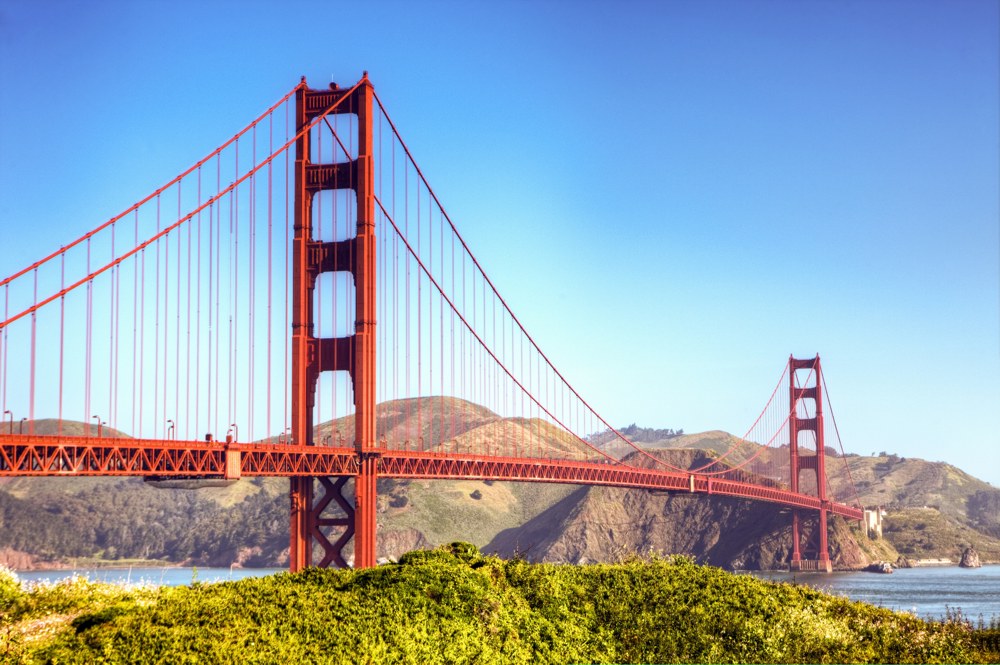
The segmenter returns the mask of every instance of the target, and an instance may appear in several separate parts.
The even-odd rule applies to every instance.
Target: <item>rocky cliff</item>
[[[785,567],[790,556],[791,533],[788,514],[769,504],[722,497],[710,497],[602,487],[584,487],[577,490],[522,526],[501,532],[483,549],[506,557],[518,555],[532,561],[581,563],[615,561],[636,554],[687,554],[704,563],[737,570],[775,569]],[[884,552],[841,519],[831,518],[831,554],[835,567],[847,569],[862,568]],[[806,521],[805,532],[814,526]]]

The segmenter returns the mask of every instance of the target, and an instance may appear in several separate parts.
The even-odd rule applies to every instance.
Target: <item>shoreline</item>
[[[185,562],[139,561],[132,563],[127,563],[116,561],[99,562],[95,561],[82,561],[72,563],[48,562],[43,566],[24,568],[7,566],[5,567],[16,574],[33,573],[63,572],[78,569],[111,570],[126,570],[138,568],[169,569],[240,570],[264,570],[275,569],[288,570],[281,566],[247,566],[234,563],[229,565],[197,565]],[[722,569],[737,574],[778,573],[814,574],[829,574],[822,571],[792,571],[787,568],[759,569],[738,569],[730,570]],[[941,563],[920,563],[914,562],[912,566],[902,567],[893,566],[895,570],[926,568],[962,568],[957,562]],[[867,572],[865,568],[834,568],[832,573]],[[982,567],[1000,566],[1000,561],[982,562]],[[591,565],[589,564],[572,564],[576,565]]]
[[[278,567],[268,566],[246,566],[234,564],[228,566],[208,565],[193,565],[188,563],[162,562],[145,562],[130,564],[124,564],[117,562],[109,562],[105,564],[89,562],[77,564],[58,564],[42,567],[22,568],[6,567],[15,574],[28,573],[34,573],[65,572],[77,569],[106,570],[110,571],[117,570],[141,569],[145,568],[154,569],[186,569],[223,570],[266,570]]]

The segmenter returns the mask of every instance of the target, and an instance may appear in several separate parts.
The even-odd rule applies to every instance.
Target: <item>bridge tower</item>
[[[825,455],[823,424],[822,382],[820,358],[818,354],[814,358],[804,359],[789,358],[790,412],[789,420],[790,486],[791,492],[799,492],[800,475],[805,469],[815,473],[816,493],[821,502],[816,526],[805,548],[802,546],[800,509],[792,509],[792,535],[793,545],[790,565],[791,571],[808,570],[832,572],[832,565],[829,555],[827,525],[827,512],[830,504],[826,490]],[[801,453],[799,436],[802,432],[812,432],[815,442],[815,455]],[[810,370],[803,386],[797,385],[796,370]],[[805,417],[801,414],[809,413],[808,404],[803,404],[804,400],[813,400],[813,417]],[[815,554],[813,559],[803,558],[803,554]]]
[[[334,112],[357,115],[356,157],[351,161],[316,164],[310,156],[311,129],[296,140],[294,199],[292,354],[291,400],[292,412],[292,443],[315,446],[313,431],[315,395],[319,373],[326,371],[347,371],[352,381],[355,411],[355,447],[358,458],[358,472],[354,479],[354,502],[343,494],[348,478],[300,476],[290,478],[290,571],[297,571],[312,565],[346,567],[343,548],[354,537],[354,567],[375,566],[375,518],[377,446],[375,416],[376,336],[376,259],[372,114],[373,90],[366,73],[357,86],[345,91],[332,84],[329,90],[311,90],[303,85],[296,93],[296,131],[301,131],[309,122],[339,102]],[[314,336],[314,289],[319,275],[332,272],[348,272],[354,277],[356,310],[353,336],[318,338]],[[321,190],[352,189],[356,196],[356,236],[331,243],[313,239],[313,199]],[[313,549],[318,544],[324,551],[321,559],[313,562]],[[342,514],[327,516],[327,508],[340,507]],[[339,537],[331,543],[332,531],[339,531]]]

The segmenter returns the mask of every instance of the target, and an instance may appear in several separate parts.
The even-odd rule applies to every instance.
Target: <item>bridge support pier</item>
[[[815,358],[801,359],[789,358],[789,379],[790,401],[789,429],[790,489],[794,492],[800,492],[800,475],[803,470],[811,470],[815,475],[816,494],[823,506],[818,511],[818,519],[810,540],[811,546],[804,552],[802,546],[800,509],[792,510],[792,551],[789,565],[791,570],[832,572],[832,563],[829,555],[827,513],[828,500],[826,491],[825,450],[823,427],[822,382],[820,358],[818,354]],[[815,455],[801,454],[799,435],[803,432],[812,432],[815,444]],[[797,384],[796,370],[811,370],[803,386]],[[813,400],[814,415],[809,418],[806,400]],[[813,554],[813,559],[803,558],[803,554]]]
[[[369,453],[362,453],[360,473],[356,479],[355,492],[356,497],[355,540],[355,567],[372,567],[376,565],[376,508],[377,454]]]
[[[295,572],[311,565],[312,557],[312,546],[310,516],[313,499],[313,477],[290,477],[290,538],[289,567],[291,571]]]
[[[347,565],[342,549],[354,536],[354,567],[375,566],[376,486],[378,457],[375,414],[376,340],[376,254],[372,117],[374,94],[366,74],[356,86],[344,91],[331,84],[330,90],[310,90],[303,84],[296,92],[296,130],[302,133],[296,141],[293,261],[292,365],[292,442],[301,445],[316,445],[313,436],[314,401],[318,376],[325,371],[347,371],[352,381],[355,413],[355,441],[358,469],[354,479],[353,506],[344,493],[347,478],[293,477],[290,487],[290,569],[294,572],[313,564],[313,547],[318,544],[325,553],[315,566]],[[350,272],[354,279],[356,307],[353,336],[315,338],[313,317],[315,284],[321,273]],[[315,164],[310,160],[311,130],[304,131],[314,119],[327,114],[344,113],[357,115],[356,156],[351,161]],[[354,190],[356,197],[356,236],[338,241],[322,241],[313,239],[313,197],[323,190]],[[345,517],[326,517],[323,512],[335,502]],[[344,530],[332,543],[325,531],[335,526]],[[317,481],[324,492],[317,503],[315,490]]]
[[[792,535],[793,547],[789,567],[790,571],[817,572],[832,572],[832,562],[829,556],[828,545],[828,518],[826,509],[820,509],[818,513],[818,519],[814,529],[810,535],[805,548],[802,547],[802,540],[801,517],[798,509],[792,511]],[[803,552],[807,555],[813,554],[814,558],[803,558]]]

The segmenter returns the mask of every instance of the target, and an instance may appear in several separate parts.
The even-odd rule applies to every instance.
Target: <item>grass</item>
[[[939,624],[798,587],[734,575],[677,557],[583,566],[536,564],[481,556],[473,545],[456,543],[436,550],[411,552],[395,563],[368,570],[317,570],[215,584],[154,588],[105,585],[78,580],[24,590],[10,573],[0,573],[0,661],[25,663],[270,662],[463,663],[818,662],[997,662],[990,630],[976,630],[959,618]]]
[[[399,481],[399,489],[405,492],[409,502],[403,509],[389,509],[386,521],[396,528],[413,528],[422,532],[431,543],[447,543],[461,538],[480,546],[486,545],[501,531],[520,526],[574,490],[573,486],[556,484],[466,481],[436,481],[432,483],[419,481]],[[480,499],[472,498],[477,489],[480,493]]]

